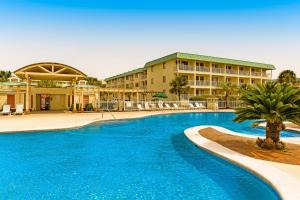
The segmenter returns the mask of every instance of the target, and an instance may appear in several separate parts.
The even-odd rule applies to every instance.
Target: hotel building
[[[154,60],[146,63],[144,67],[121,74],[105,79],[107,83],[107,87],[120,88],[145,89],[148,93],[155,92],[165,92],[167,95],[169,100],[175,100],[177,99],[176,95],[170,93],[170,82],[177,76],[184,76],[188,81],[188,85],[190,88],[187,94],[182,95],[182,99],[187,99],[193,96],[210,95],[222,96],[223,92],[220,87],[220,84],[224,82],[229,82],[238,86],[245,84],[261,84],[268,80],[272,80],[272,72],[275,68],[273,65],[269,64],[231,59],[216,57],[177,52]]]

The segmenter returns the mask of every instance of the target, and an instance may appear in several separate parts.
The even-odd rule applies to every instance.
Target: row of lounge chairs
[[[10,105],[3,105],[3,108],[1,112],[0,113],[0,114],[5,115],[10,115],[12,114]],[[22,104],[17,104],[16,106],[16,110],[13,114],[17,115],[18,114],[22,114],[23,116],[24,112],[24,105]]]
[[[139,111],[144,110],[170,110],[187,109],[205,109],[206,107],[201,103],[196,103],[198,102],[193,103],[189,103],[189,107],[180,107],[175,103],[151,103],[145,102],[143,105],[140,103],[137,104],[137,108]]]

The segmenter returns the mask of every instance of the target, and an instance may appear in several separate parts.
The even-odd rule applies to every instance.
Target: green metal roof
[[[139,68],[132,70],[124,73],[113,76],[105,79],[103,80],[107,81],[118,78],[124,77],[128,75],[130,75],[141,72],[145,71],[145,68]]]
[[[249,67],[260,68],[266,69],[273,70],[275,69],[274,65],[255,62],[246,61],[217,57],[201,55],[185,53],[177,52],[172,54],[171,54],[152,61],[146,63],[145,66],[146,67],[147,67],[164,62],[175,59],[182,59],[197,60],[210,62],[221,63],[236,65],[249,66]]]

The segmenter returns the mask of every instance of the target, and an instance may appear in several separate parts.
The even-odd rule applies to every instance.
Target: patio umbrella
[[[157,98],[168,98],[166,94],[163,92],[159,92],[155,93],[152,97]]]

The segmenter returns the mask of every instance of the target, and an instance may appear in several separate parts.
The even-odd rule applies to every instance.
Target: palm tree
[[[225,95],[226,108],[229,108],[229,98],[232,93],[238,89],[236,85],[231,83],[232,82],[229,82],[227,81],[222,83],[218,86],[224,91]]]
[[[297,83],[297,78],[295,72],[291,70],[285,70],[281,72],[278,77],[278,82],[281,83],[292,84],[292,85]]]
[[[182,94],[188,93],[187,92],[189,88],[190,87],[186,85],[188,85],[188,81],[185,77],[181,76],[177,76],[174,80],[171,81],[170,86],[171,86],[170,93],[176,94],[178,97],[179,102],[180,100],[181,93]]]
[[[253,127],[257,126],[262,122],[266,122],[266,140],[271,139],[276,146],[280,140],[280,132],[285,129],[284,123],[282,122],[288,121],[300,125],[300,89],[287,84],[282,84],[271,81],[266,83],[261,85],[256,85],[250,88],[249,90],[242,92],[240,99],[246,106],[244,108],[240,108],[236,110],[237,117],[233,120],[236,122],[242,122],[248,120],[257,120],[253,123]]]
[[[9,71],[2,71],[1,69],[0,74],[0,82],[7,82],[9,77],[11,76],[11,72]]]

